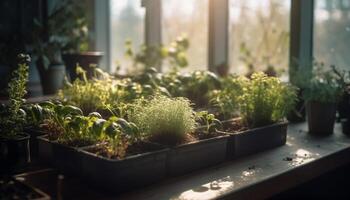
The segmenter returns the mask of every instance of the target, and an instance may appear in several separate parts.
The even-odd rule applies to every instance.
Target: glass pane
[[[284,75],[287,73],[288,69],[290,17],[290,0],[230,0],[230,14],[229,25],[230,31],[229,36],[230,40],[229,47],[230,69],[231,72],[241,74],[249,74],[253,71],[265,71],[269,68],[271,72],[276,71],[278,75]]]
[[[162,30],[163,44],[167,45],[176,39],[177,36],[186,35],[189,40],[190,46],[187,52],[189,62],[188,67],[183,71],[191,71],[197,69],[207,69],[207,60],[208,38],[208,0],[162,0],[162,17],[163,15],[162,24]],[[163,71],[167,70],[166,64],[163,64]]]
[[[350,58],[349,54],[350,48],[350,0],[339,0],[335,1],[323,0],[316,0],[315,3],[314,38],[314,56],[317,62],[323,62],[327,65],[334,65],[340,68],[346,69],[350,69]]]
[[[129,71],[132,64],[129,58],[125,56],[125,40],[132,40],[135,51],[137,51],[139,46],[144,43],[144,27],[145,9],[141,5],[141,0],[111,0],[111,46],[112,68],[114,71],[117,65],[121,66],[119,73],[124,74]]]

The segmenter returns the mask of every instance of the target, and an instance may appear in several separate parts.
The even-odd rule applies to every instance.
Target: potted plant
[[[226,157],[226,152],[227,136],[224,134],[218,134],[210,128],[213,121],[212,116],[205,119],[209,122],[205,124],[209,131],[206,132],[202,129],[196,131],[196,116],[189,101],[184,98],[171,98],[163,96],[157,96],[148,100],[142,100],[137,101],[135,106],[130,114],[130,121],[134,122],[149,141],[164,145],[170,148],[167,157],[167,170],[169,175],[181,175],[189,172],[195,170],[214,165],[224,161]]]
[[[83,3],[72,0],[66,0],[58,3],[54,9],[55,13],[53,21],[57,30],[59,36],[65,39],[65,43],[62,49],[64,62],[71,81],[74,81],[77,77],[75,69],[77,62],[87,73],[87,77],[90,78],[93,76],[93,70],[89,67],[92,65],[97,67],[99,63],[103,56],[103,52],[95,51],[90,51],[89,44],[89,31],[88,27],[91,16],[88,16],[86,7],[87,3]]]
[[[342,96],[339,101],[338,104],[337,108],[339,116],[338,115],[338,120],[341,122],[342,126],[342,130],[344,134],[349,135],[350,135],[350,71],[341,70],[335,67],[336,66],[331,66],[333,71],[336,75],[338,78],[339,85],[340,85],[343,91],[342,92]]]
[[[138,128],[133,124],[121,118],[114,117],[104,120],[99,113],[93,112],[86,116],[82,115],[81,110],[75,107],[59,104],[52,104],[53,109],[50,118],[43,123],[49,133],[46,137],[41,137],[39,149],[45,158],[49,160],[56,168],[65,173],[77,175],[92,184],[114,192],[121,191],[152,183],[164,177],[165,173],[166,150],[162,146],[154,144],[143,142],[138,134]],[[158,172],[150,174],[148,170]],[[49,151],[51,155],[47,155]]]
[[[30,136],[23,132],[23,126],[25,122],[25,117],[26,113],[20,108],[24,102],[23,98],[26,93],[26,86],[28,79],[28,64],[30,61],[30,57],[27,55],[21,54],[18,56],[19,60],[18,69],[13,72],[12,78],[8,84],[8,89],[9,99],[8,106],[1,106],[6,109],[1,109],[0,118],[0,162],[1,164],[0,169],[1,173],[10,173],[21,168],[30,162],[30,153],[29,140]]]
[[[47,102],[43,106],[48,109],[48,116],[41,126],[44,131],[48,133],[47,135],[38,137],[39,149],[39,156],[50,163],[56,166],[61,171],[69,173],[77,173],[80,169],[80,158],[78,154],[77,147],[82,147],[94,144],[96,138],[88,132],[86,123],[89,123],[90,117],[85,117],[79,108],[69,105],[63,105],[60,103],[55,103]]]
[[[41,156],[62,172],[79,176],[92,184],[102,187],[111,191],[121,191],[149,184],[164,177],[165,175],[165,168],[166,152],[162,146],[143,142],[138,134],[138,128],[132,123],[128,122],[121,118],[112,117],[107,120],[103,119],[99,113],[93,112],[85,116],[79,108],[73,106],[47,102],[41,107],[50,109],[48,118],[44,120],[42,127],[48,132],[48,136],[39,137],[39,152]],[[146,169],[158,172],[151,174]],[[140,181],[140,177],[145,178]]]
[[[306,113],[305,102],[303,96],[303,92],[304,88],[308,86],[308,81],[312,78],[312,74],[311,72],[305,69],[309,69],[309,67],[303,67],[299,66],[300,64],[297,60],[293,60],[293,64],[295,64],[290,67],[289,73],[290,77],[290,83],[296,87],[298,88],[297,94],[297,98],[295,106],[288,114],[287,117],[288,121],[292,123],[305,122],[306,120]],[[323,63],[313,62],[312,67],[323,67]]]
[[[58,90],[62,88],[65,76],[65,67],[62,60],[61,49],[65,42],[65,39],[58,35],[56,28],[56,24],[53,22],[55,15],[55,13],[48,17],[48,22],[46,27],[45,25],[35,18],[34,23],[35,27],[32,34],[33,42],[33,52],[36,56],[36,66],[38,70],[42,87],[43,93],[45,95],[50,95],[55,94]]]
[[[88,147],[82,148],[82,176],[86,180],[94,185],[110,191],[117,192],[133,189],[137,187],[144,186],[155,182],[165,177],[166,173],[166,162],[167,150],[163,146],[148,142],[143,140],[136,125],[122,118],[112,117],[107,120],[100,119],[95,121],[91,126],[92,131],[102,139],[98,144]],[[151,171],[154,173],[149,173]]]
[[[274,77],[268,77],[265,73],[259,72],[252,75],[250,80],[244,77],[236,77],[233,81],[236,89],[232,88],[231,92],[237,97],[232,98],[232,104],[237,104],[236,108],[240,114],[240,118],[229,121],[224,124],[224,133],[231,134],[228,143],[228,156],[233,158],[254,153],[285,144],[287,132],[287,123],[284,119],[289,111],[293,108],[296,98],[295,88],[287,84],[281,83],[279,79]]]
[[[308,123],[309,133],[317,135],[325,135],[332,134],[334,126],[336,114],[337,103],[341,95],[342,89],[338,82],[332,77],[331,73],[323,74],[323,77],[316,76],[311,79],[308,85],[304,90],[303,95],[306,102],[306,108]]]

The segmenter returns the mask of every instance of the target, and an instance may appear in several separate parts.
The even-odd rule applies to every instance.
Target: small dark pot
[[[57,91],[63,87],[65,76],[65,66],[63,65],[51,65],[46,71],[45,69],[45,74],[44,74],[40,76],[43,93],[45,95],[49,95],[57,93]]]
[[[215,165],[222,162],[226,161],[226,156],[228,136],[220,136],[219,137],[202,140],[198,142],[181,145],[170,149],[168,153],[167,166],[169,175],[172,176],[182,175],[196,170]]]
[[[71,81],[73,81],[78,78],[77,74],[76,73],[76,68],[77,62],[87,73],[87,77],[89,78],[93,77],[93,71],[90,67],[91,64],[95,64],[98,65],[103,56],[103,52],[83,52],[85,53],[67,54],[63,54],[63,56],[62,57],[65,63],[67,71],[69,75]]]
[[[25,167],[30,161],[30,147],[29,143],[30,137],[28,134],[22,133],[15,138],[11,139],[0,138],[0,173],[8,174],[15,173],[16,171],[21,169]]]
[[[284,145],[286,143],[288,122],[281,122],[278,123],[262,127],[248,130],[236,133],[219,132],[223,133],[230,134],[230,136],[228,140],[227,153],[228,158],[232,159],[256,153],[276,147]]]
[[[307,109],[308,125],[310,134],[321,135],[328,135],[333,133],[335,121],[336,113],[336,104],[334,103],[323,103],[312,101],[313,102],[308,102],[306,107]]]
[[[38,157],[38,141],[37,137],[40,136],[46,135],[47,133],[43,131],[38,128],[34,127],[28,127],[23,130],[30,135],[30,147],[31,159],[34,159]]]
[[[350,135],[350,123],[348,119],[343,119],[341,122],[342,128],[342,132],[346,135]]]
[[[345,92],[342,97],[341,101],[338,103],[337,108],[339,114],[339,118],[342,119],[350,118],[350,96],[348,92]]]
[[[109,159],[86,151],[87,149],[93,147],[82,148],[82,170],[80,174],[87,181],[95,186],[113,193],[117,193],[149,185],[165,178],[166,172],[166,165],[167,149],[131,156],[121,160]]]

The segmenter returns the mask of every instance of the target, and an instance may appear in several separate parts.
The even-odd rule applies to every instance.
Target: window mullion
[[[289,62],[290,70],[290,80],[294,80],[292,76],[294,71],[299,68],[305,72],[312,70],[313,56],[313,38],[314,8],[314,0],[292,0],[291,17],[290,47],[290,57]]]
[[[228,31],[229,23],[228,25],[229,13],[229,0],[209,0],[209,28],[208,35],[209,33],[208,60],[208,69],[220,75],[225,75],[228,71],[228,43],[229,45],[228,36]]]

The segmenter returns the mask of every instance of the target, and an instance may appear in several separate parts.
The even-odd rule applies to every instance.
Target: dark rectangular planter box
[[[28,127],[23,130],[30,135],[30,144],[31,158],[34,159],[38,156],[38,141],[37,137],[42,136],[48,134],[45,132],[40,130],[40,129],[32,127]]]
[[[262,127],[252,129],[236,133],[227,133],[231,135],[228,140],[227,152],[228,158],[235,158],[256,153],[276,147],[284,145],[286,143],[288,122],[281,122],[278,123]],[[223,132],[221,133],[225,133],[227,132]]]
[[[38,157],[43,161],[47,163],[52,164],[53,156],[53,146],[51,140],[50,142],[46,135],[42,136],[37,137],[38,147]]]
[[[82,148],[82,170],[80,175],[87,181],[92,184],[113,193],[117,193],[148,185],[156,182],[166,177],[166,161],[168,149],[166,149],[130,156],[121,160],[110,159],[85,151],[88,148]]]
[[[168,175],[173,176],[182,175],[192,171],[215,165],[224,161],[225,161],[226,157],[227,144],[229,136],[225,135],[226,136],[220,136],[215,138],[207,139],[198,142],[181,145],[170,149],[168,153],[167,163]]]
[[[45,136],[40,136],[42,137],[38,137],[39,151],[39,157],[43,159],[47,162],[51,164],[59,170],[67,174],[73,174],[80,173],[81,169],[81,164],[82,154],[80,153],[78,148],[68,146],[51,141]]]
[[[52,142],[53,146],[52,148],[53,152],[53,165],[60,171],[66,174],[76,175],[76,174],[81,172],[81,167],[82,153],[81,154],[78,148],[68,146],[54,142]]]

